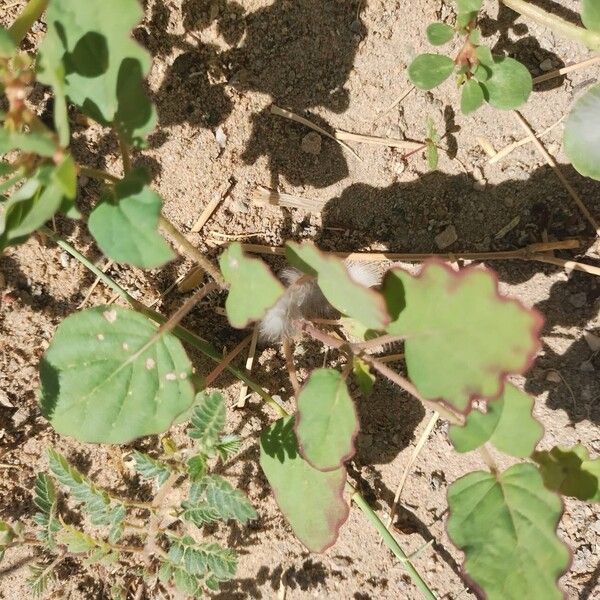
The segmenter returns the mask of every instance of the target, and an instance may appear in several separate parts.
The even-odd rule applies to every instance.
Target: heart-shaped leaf
[[[364,326],[371,329],[382,329],[390,320],[385,308],[385,302],[380,294],[356,281],[352,277],[343,261],[336,257],[322,253],[311,243],[300,244],[288,241],[286,255],[290,264],[311,275],[316,275],[318,285],[326,299],[341,313],[358,321]]]
[[[265,430],[261,436],[260,464],[273,490],[277,503],[299,540],[310,550],[316,552],[323,552],[335,543],[341,526],[347,519],[349,512],[349,506],[342,497],[346,478],[345,468],[324,472],[314,468],[300,456],[294,431],[294,416],[281,418]]]
[[[157,327],[144,316],[134,311],[114,306],[99,306],[69,316],[60,324],[40,365],[41,391],[41,403],[43,412],[58,432],[86,442],[107,443],[124,443],[141,436],[155,434],[167,430],[173,421],[190,407],[194,400],[194,391],[191,382],[192,366],[179,340],[168,332],[157,337]]]
[[[251,322],[261,319],[270,307],[275,304],[284,291],[283,285],[276,279],[263,261],[245,255],[240,244],[236,242],[230,245],[220,258],[219,263],[224,279],[231,285],[226,302],[226,310],[229,321],[232,326],[238,328],[244,328]]]
[[[508,110],[517,108],[525,103],[531,93],[533,85],[531,75],[525,66],[519,62],[509,57],[493,57],[493,64],[485,64],[491,71],[491,76],[485,81],[486,99],[491,106],[501,109]]]
[[[530,456],[543,435],[543,428],[531,413],[534,403],[532,398],[512,384],[507,383],[500,398],[487,403],[487,414],[473,409],[468,415],[464,426],[451,425],[449,432],[450,438],[457,452],[467,452],[475,449],[489,441],[499,450],[511,456],[522,457]]]
[[[162,206],[162,201],[159,195],[150,189],[146,184],[145,173],[136,170],[103,194],[98,204],[91,213],[88,222],[88,227],[104,254],[115,261],[145,268],[154,268],[164,264],[173,258],[174,254],[169,245],[158,232],[158,223]]]
[[[428,53],[419,55],[415,58],[409,67],[408,74],[410,81],[417,87],[423,90],[429,90],[438,86],[442,83],[452,74],[455,65],[452,59],[446,56]]]
[[[600,181],[600,84],[590,88],[576,103],[568,117],[565,127],[564,136],[565,151],[578,173]]]
[[[572,448],[554,447],[549,451],[535,452],[532,457],[539,466],[546,487],[565,495],[574,497],[584,501],[600,503],[600,459],[590,460],[588,450],[583,446],[577,445]]]
[[[600,3],[596,0],[581,0],[581,18],[586,28],[592,31],[600,32]]]
[[[484,94],[483,89],[476,79],[470,79],[462,86],[461,105],[461,112],[466,115],[467,115],[477,110],[484,102]]]
[[[359,427],[355,406],[348,392],[345,381],[339,372],[334,369],[329,368],[314,370],[298,395],[295,431],[302,456],[314,467],[322,471],[331,471],[342,466],[355,452],[354,443]]]
[[[131,143],[140,143],[145,135],[154,128],[155,120],[155,111],[144,88],[143,78],[150,68],[150,56],[131,38],[131,29],[142,19],[143,13],[138,0],[89,0],[74,4],[72,0],[53,0],[49,5],[47,13],[48,32],[41,48],[40,67],[40,80],[54,87],[59,95],[66,93],[70,100],[86,114],[101,124],[114,127]]]
[[[453,28],[445,23],[437,22],[435,23],[431,23],[427,28],[426,33],[428,41],[435,46],[440,46],[445,44],[453,38],[455,33]]]
[[[383,289],[393,321],[388,327],[388,332],[406,338],[405,355],[409,376],[425,399],[443,402],[460,411],[467,411],[473,398],[496,398],[501,392],[505,374],[522,372],[529,366],[539,347],[538,335],[542,319],[537,312],[525,308],[516,301],[500,296],[496,277],[490,271],[470,266],[458,272],[438,261],[427,261],[417,277],[401,269],[394,269],[388,272],[384,280]]]
[[[453,483],[448,490],[449,517],[448,522],[448,533],[453,542],[465,553],[465,572],[489,600],[560,600],[563,595],[556,582],[569,565],[569,550],[557,535],[556,528],[562,512],[562,505],[559,497],[545,488],[539,473],[533,465],[523,463],[513,466],[496,477],[491,473],[479,471],[470,473]]]

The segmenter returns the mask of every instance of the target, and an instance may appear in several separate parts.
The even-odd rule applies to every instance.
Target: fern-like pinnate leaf
[[[118,555],[109,544],[100,539],[95,538],[71,525],[65,524],[57,535],[57,539],[60,544],[65,545],[70,552],[78,554],[87,554],[86,563],[91,564],[101,562],[105,564],[113,562],[118,559]]]
[[[55,564],[54,562],[47,565],[36,563],[30,566],[30,575],[27,580],[33,598],[39,598],[44,594],[56,579],[55,571],[54,570]]]
[[[213,448],[218,442],[218,437],[224,426],[225,422],[225,407],[222,395],[217,392],[210,393],[202,392],[198,397],[191,420],[191,426],[188,430],[188,435],[197,440],[201,450],[207,454],[212,455]]]
[[[182,504],[183,511],[180,516],[186,521],[191,522],[200,527],[206,524],[217,521],[221,519],[219,512],[213,507],[204,502],[195,504],[185,501]]]
[[[153,458],[144,453],[135,450],[132,455],[135,462],[135,468],[142,478],[152,480],[156,480],[160,487],[168,479],[172,472],[171,467],[164,462]]]
[[[57,500],[56,488],[53,479],[48,475],[44,473],[37,474],[34,489],[34,503],[39,510],[34,516],[33,521],[41,528],[37,533],[37,539],[45,543],[48,548],[52,549],[56,545],[55,537],[61,526],[60,522],[56,516]]]
[[[224,461],[231,457],[235,456],[239,451],[241,445],[241,441],[238,436],[234,435],[227,435],[220,438],[219,442],[215,445],[215,449],[222,460]]]
[[[258,515],[256,511],[244,493],[232,487],[230,483],[221,477],[214,475],[205,477],[201,482],[196,484],[195,489],[191,490],[190,499],[195,499],[197,503],[202,494],[204,497],[207,505],[216,511],[220,519],[225,520],[234,519],[244,524],[251,520],[256,519]]]
[[[237,565],[237,557],[233,549],[225,548],[215,543],[200,544],[189,536],[178,537],[170,536],[170,547],[168,553],[168,562],[175,568],[184,568],[187,573],[192,576],[202,577],[211,575],[221,581],[229,580],[235,576]]]
[[[53,449],[49,449],[48,452],[50,468],[60,483],[68,488],[74,499],[82,504],[84,509],[90,516],[91,522],[95,525],[109,525],[111,529],[110,537],[112,542],[116,541],[120,536],[125,515],[125,508],[122,503],[111,498],[107,492],[97,486],[75,468],[59,453]]]

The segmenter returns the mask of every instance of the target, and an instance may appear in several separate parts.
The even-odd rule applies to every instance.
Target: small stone
[[[394,171],[396,175],[400,175],[403,174],[406,168],[406,162],[403,160],[399,160],[401,161],[396,162],[394,166]]]
[[[583,336],[588,346],[592,352],[596,352],[600,351],[600,337],[584,330]]]
[[[438,248],[442,249],[446,248],[456,242],[458,238],[454,225],[450,225],[435,237],[435,242]]]
[[[571,294],[569,297],[569,301],[574,307],[579,308],[583,308],[587,303],[587,294],[584,292],[578,292],[580,293]]]
[[[221,149],[224,149],[226,145],[227,141],[227,136],[224,132],[222,128],[219,126],[216,130],[214,136],[215,134],[215,139],[218,145]]]
[[[475,181],[473,184],[473,189],[476,191],[480,192],[485,190],[486,186],[486,182],[484,181]]]
[[[61,252],[59,259],[61,266],[66,269],[69,265],[69,255],[65,252]]]
[[[321,153],[322,140],[321,136],[315,132],[310,132],[302,138],[301,148],[303,152],[317,156]]]
[[[548,58],[544,60],[539,64],[539,68],[543,71],[547,72],[553,70],[554,66],[551,59],[549,58]]]

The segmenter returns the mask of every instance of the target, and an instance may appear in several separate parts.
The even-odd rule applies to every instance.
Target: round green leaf
[[[570,560],[568,548],[557,535],[556,528],[562,512],[562,505],[559,497],[545,488],[539,473],[533,465],[522,463],[510,468],[496,477],[491,473],[479,471],[470,473],[453,483],[448,490],[449,517],[448,532],[451,539],[465,554],[465,572],[488,600],[560,600],[564,596],[556,581],[567,568]]]
[[[349,505],[344,501],[343,492],[346,480],[346,471],[344,467],[331,471],[323,472],[314,468],[300,456],[294,431],[294,416],[282,418],[263,431],[260,442],[260,464],[273,490],[277,503],[299,540],[312,552],[323,552],[335,543],[339,530],[349,515]]]
[[[597,0],[581,0],[581,18],[586,28],[592,31],[600,32],[600,2]]]
[[[600,181],[600,85],[596,85],[588,90],[577,102],[569,115],[565,125],[564,140],[565,151],[578,173]]]
[[[537,420],[532,416],[533,400],[530,396],[508,382],[503,393],[498,399],[487,403],[487,412],[483,413],[473,409],[468,415],[464,426],[451,425],[449,432],[449,436],[457,452],[467,452],[475,449],[489,441],[499,450],[511,456],[524,457],[530,456],[543,435],[543,428]]]
[[[435,88],[446,80],[452,73],[454,69],[454,63],[452,59],[446,56],[434,54],[421,54],[415,58],[409,67],[408,74],[410,81],[417,87],[424,90],[429,90]]]
[[[86,442],[107,443],[125,443],[142,436],[165,432],[174,420],[194,403],[194,391],[191,382],[192,366],[179,340],[170,333],[157,336],[157,326],[137,312],[114,306],[100,306],[70,315],[60,324],[40,365],[40,375],[42,387],[40,400],[44,414],[58,432]]]
[[[438,22],[430,24],[427,28],[426,33],[428,41],[433,45],[438,46],[444,45],[454,37],[454,29],[445,23]]]
[[[467,115],[477,110],[484,102],[484,94],[481,85],[474,79],[468,79],[462,87],[461,104],[461,110],[463,114]]]
[[[340,468],[345,461],[352,457],[355,451],[354,443],[359,427],[355,406],[349,394],[344,380],[338,370],[328,369],[315,369],[298,395],[296,423],[295,430],[301,454],[312,466],[322,471],[329,471]]]
[[[494,57],[493,64],[486,64],[491,70],[491,75],[485,84],[488,95],[487,101],[492,106],[500,109],[509,110],[517,108],[526,102],[532,90],[533,85],[531,75],[525,66],[519,62],[509,57]]]
[[[318,285],[326,299],[338,310],[344,315],[355,319],[368,328],[377,330],[383,328],[389,321],[383,298],[379,293],[354,280],[349,272],[344,261],[334,256],[322,253],[311,243],[300,244],[288,241],[286,255],[290,264],[311,275],[316,276]]]
[[[283,285],[276,279],[263,261],[245,255],[240,244],[236,242],[230,245],[220,258],[219,263],[224,279],[231,285],[226,302],[226,310],[228,318],[232,326],[238,328],[244,328],[251,322],[261,319],[269,308],[275,304],[284,291]]]
[[[500,394],[505,374],[522,372],[529,366],[539,347],[538,335],[542,319],[537,312],[525,308],[519,303],[499,295],[497,279],[490,271],[472,267],[457,272],[439,261],[428,261],[419,273],[416,277],[401,269],[390,270],[384,279],[383,290],[390,312],[395,320],[388,326],[388,332],[405,338],[405,353],[408,373],[418,390],[426,399],[445,402],[458,411],[467,411],[473,398],[495,398]]]
[[[88,227],[104,254],[117,262],[148,268],[161,266],[173,258],[174,254],[167,242],[158,232],[158,223],[162,205],[162,201],[159,195],[145,185],[145,176],[139,171],[134,171],[103,194],[98,204],[91,213],[88,222]]]

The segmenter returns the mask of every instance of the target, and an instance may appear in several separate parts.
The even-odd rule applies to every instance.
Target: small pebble
[[[569,301],[571,305],[577,308],[583,308],[587,303],[587,294],[584,292],[578,292],[580,293],[571,294],[569,297]]]
[[[302,138],[301,148],[303,152],[317,156],[321,153],[322,140],[321,136],[315,132],[310,132]]]
[[[435,237],[435,243],[439,249],[443,249],[455,243],[458,239],[457,233],[454,225],[450,225]]]
[[[548,58],[544,60],[539,64],[539,68],[543,71],[547,72],[553,70],[554,66],[551,59],[549,58]]]
[[[584,330],[583,336],[589,348],[592,352],[596,352],[600,351],[600,337]]]
[[[561,383],[561,378],[559,374],[555,371],[549,371],[546,376],[546,380],[555,383]]]

